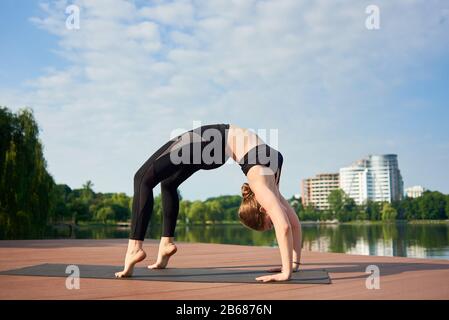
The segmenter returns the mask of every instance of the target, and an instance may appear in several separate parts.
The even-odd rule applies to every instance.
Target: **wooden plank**
[[[332,279],[332,285],[288,284],[247,284],[131,281],[91,279],[81,279],[81,290],[68,290],[65,286],[65,278],[59,278],[0,275],[0,299],[171,299],[175,300],[182,299],[311,299],[449,299],[449,261],[442,260],[368,256],[315,252],[304,250],[303,257],[304,269],[327,268]],[[99,264],[122,265],[127,243],[127,239],[95,240],[34,240],[0,241],[0,271],[44,263],[91,264]],[[178,253],[171,259],[171,266],[176,268],[191,267],[256,267],[263,270],[280,263],[278,248],[196,243],[178,243]],[[379,290],[368,290],[365,285],[367,275],[365,271],[366,267],[373,264],[379,266],[381,275]],[[142,266],[150,264],[156,258],[158,241],[150,239],[144,242],[148,257]]]

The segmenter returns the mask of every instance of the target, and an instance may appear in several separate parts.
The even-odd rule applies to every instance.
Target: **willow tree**
[[[15,113],[4,107],[0,107],[0,223],[5,234],[12,235],[28,231],[30,227],[36,229],[46,224],[49,212],[52,208],[52,194],[54,183],[53,179],[46,169],[46,162],[43,155],[43,148],[38,136],[39,129],[31,109],[22,109]]]

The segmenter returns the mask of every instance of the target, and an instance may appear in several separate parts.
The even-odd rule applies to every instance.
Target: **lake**
[[[350,224],[328,225],[303,224],[303,247],[308,250],[324,252],[332,252],[367,255],[413,257],[422,258],[449,259],[449,223],[430,223],[420,224],[392,223],[390,224]],[[252,231],[240,225],[226,225],[188,226],[178,225],[174,241],[232,244],[276,247],[275,231],[259,232]],[[48,228],[44,231],[28,234],[20,239],[52,239],[59,238],[92,239],[127,238],[130,229],[126,227],[106,226],[81,226],[70,230],[67,226],[58,228]],[[146,238],[159,239],[161,226],[150,226]],[[5,235],[0,235],[1,239],[6,239]]]

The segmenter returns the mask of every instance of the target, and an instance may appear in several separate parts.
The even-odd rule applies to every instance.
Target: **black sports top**
[[[244,156],[238,163],[241,167],[241,169],[246,176],[250,168],[256,165],[261,165],[271,168],[275,173],[277,182],[280,174],[283,162],[283,158],[282,154],[278,151],[272,148],[266,144],[259,144],[248,151]]]

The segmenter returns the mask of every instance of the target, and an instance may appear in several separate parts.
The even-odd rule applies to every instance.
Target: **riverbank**
[[[447,220],[405,220],[383,221],[359,220],[343,222],[339,222],[338,220],[314,221],[309,220],[301,221],[301,224],[314,225],[334,225],[338,224],[345,225],[377,225],[402,223],[415,224],[449,224],[449,219]],[[104,223],[83,221],[76,224],[61,223],[50,225],[56,227],[61,226],[84,227],[98,227],[105,226],[126,227],[130,227],[131,223],[129,221],[119,222],[115,222],[111,221]],[[240,225],[240,222],[236,221],[229,221],[213,222],[209,221],[205,223],[199,222],[190,223],[178,222],[176,226],[210,226],[233,225]]]
[[[449,220],[411,220],[407,222],[409,223],[412,224],[449,224]]]
[[[405,220],[383,221],[374,221],[362,220],[358,220],[356,221],[352,221],[340,223],[338,224],[349,225],[380,225],[399,224],[449,224],[449,220]]]

